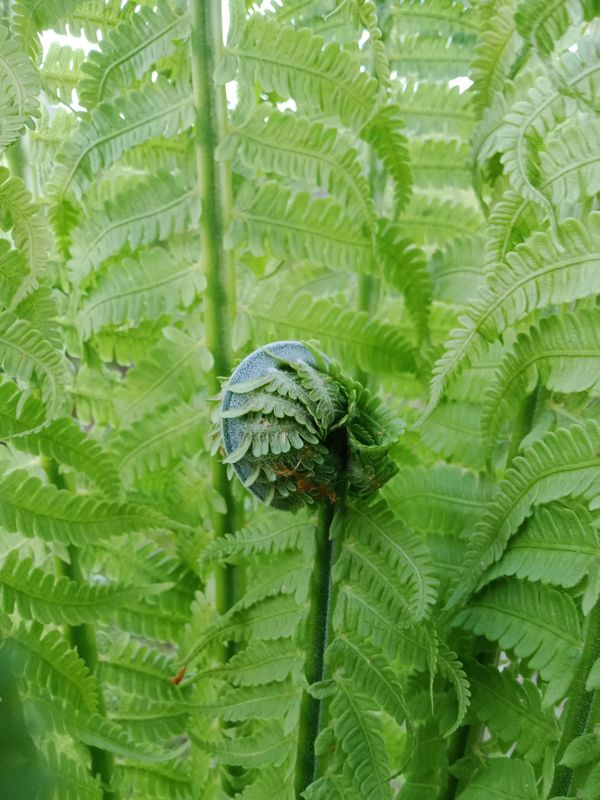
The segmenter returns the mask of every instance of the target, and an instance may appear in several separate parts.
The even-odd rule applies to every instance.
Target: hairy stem
[[[65,636],[76,650],[92,674],[95,674],[98,663],[98,650],[95,630],[93,625],[86,624],[71,626],[65,626]],[[118,794],[110,788],[114,771],[114,758],[111,752],[90,745],[91,774],[99,777],[103,787],[103,800],[118,800]],[[72,580],[82,584],[87,582],[81,566],[79,549],[71,544],[68,548],[68,561],[58,560],[58,571]],[[41,462],[50,482],[60,489],[67,489],[66,483],[58,468],[56,461],[42,457]],[[98,686],[98,711],[101,715],[106,716],[106,711],[102,687]]]
[[[550,796],[571,796],[574,775],[572,769],[560,763],[568,746],[574,738],[589,732],[593,725],[593,710],[597,700],[598,691],[587,691],[585,687],[591,667],[600,656],[600,602],[597,602],[589,617],[582,655],[575,676],[563,716],[564,720],[561,737],[555,757],[555,772]]]
[[[213,77],[216,61],[222,45],[221,0],[192,0],[190,6],[192,21],[192,78],[196,110],[195,131],[195,145],[201,213],[200,225],[202,248],[202,260],[206,283],[204,298],[204,316],[206,343],[213,356],[213,366],[209,376],[209,390],[214,395],[220,391],[220,377],[228,375],[231,368],[231,303],[235,292],[233,254],[224,249],[223,236],[231,214],[231,192],[229,176],[226,168],[215,160],[215,151],[226,130],[226,99],[223,87],[215,87]],[[226,467],[217,460],[212,459],[212,484],[225,501],[225,512],[213,512],[213,529],[216,538],[236,529],[236,506],[231,485],[227,478]],[[234,567],[228,565],[218,570],[216,578],[217,609],[222,615],[232,606],[239,595],[239,575]]]
[[[335,558],[334,545],[330,537],[330,529],[334,510],[328,505],[321,510],[316,535],[316,544],[313,570],[310,589],[310,604],[306,632],[306,649],[305,676],[309,686],[325,679],[325,651],[329,643],[332,606],[332,584],[331,573]],[[317,778],[317,761],[315,753],[315,741],[322,728],[323,701],[315,698],[305,691],[301,702],[296,767],[296,796],[300,797],[302,792]]]

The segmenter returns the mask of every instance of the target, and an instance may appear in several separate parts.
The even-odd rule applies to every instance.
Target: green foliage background
[[[292,800],[302,790],[305,800],[462,800],[600,798],[600,554],[598,512],[600,505],[600,210],[600,33],[596,0],[422,0],[276,0],[270,10],[232,0],[227,43],[222,45],[217,1],[3,0],[0,30],[0,632],[0,790],[8,797],[65,800]],[[314,340],[408,426],[392,450],[398,472],[377,496],[332,508],[334,552],[327,652],[314,651],[315,565],[324,522],[313,507],[291,515],[254,504],[210,454],[212,398],[236,361],[270,339]],[[321,707],[312,774],[302,768],[311,695]],[[40,33],[82,34],[98,47],[90,53],[55,43],[43,51]],[[312,659],[325,656],[325,679],[309,688]],[[472,80],[466,92],[450,84],[465,75]]]

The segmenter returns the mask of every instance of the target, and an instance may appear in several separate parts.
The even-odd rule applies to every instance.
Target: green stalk
[[[213,75],[222,42],[221,5],[220,0],[191,0],[190,7],[192,26],[192,79],[196,111],[195,130],[195,145],[198,179],[198,190],[202,206],[200,223],[203,267],[206,283],[204,299],[204,318],[206,343],[213,356],[213,366],[209,376],[209,390],[214,396],[220,392],[220,379],[231,372],[231,303],[235,296],[233,253],[223,247],[223,235],[231,215],[231,185],[227,168],[215,160],[215,150],[226,131],[227,111],[224,87],[215,87]],[[216,538],[236,530],[236,507],[231,484],[227,477],[226,467],[217,460],[212,459],[212,484],[225,501],[225,512],[213,512],[213,529]],[[217,609],[222,615],[234,604],[240,592],[239,575],[233,566],[227,565],[218,571],[216,577],[216,597]]]
[[[597,602],[589,617],[582,655],[575,676],[563,716],[564,722],[561,736],[555,758],[555,772],[550,796],[571,796],[574,776],[572,769],[560,763],[568,746],[576,737],[590,732],[593,727],[594,713],[594,708],[597,702],[598,691],[587,691],[585,687],[591,667],[600,656],[600,602]]]
[[[65,635],[93,675],[96,671],[99,659],[95,629],[91,624],[71,625],[65,626]],[[111,752],[89,745],[91,763],[90,770],[93,776],[99,776],[103,789],[103,800],[119,800],[118,794],[110,788],[114,771],[114,758]],[[81,567],[79,548],[69,544],[68,551],[68,561],[57,559],[57,572],[81,584],[86,583],[86,577]],[[60,489],[67,489],[66,483],[58,468],[55,460],[42,457],[41,462],[50,482]],[[99,685],[98,700],[98,711],[102,716],[106,716],[106,710],[102,688]]]
[[[330,638],[331,617],[333,604],[331,571],[335,560],[334,544],[329,534],[334,512],[331,506],[327,505],[322,508],[316,533],[316,543],[313,572],[311,577],[309,614],[306,625],[306,647],[305,676],[309,687],[325,679],[325,654]],[[317,778],[317,759],[315,753],[315,742],[322,728],[323,708],[323,701],[315,698],[305,690],[301,702],[297,751],[295,788],[297,798]]]

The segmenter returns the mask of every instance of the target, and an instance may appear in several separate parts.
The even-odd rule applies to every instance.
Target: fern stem
[[[331,572],[335,560],[334,543],[330,537],[330,529],[333,518],[333,508],[327,505],[322,508],[316,533],[316,544],[313,570],[310,589],[310,604],[306,632],[306,649],[305,676],[309,686],[325,679],[325,654],[330,635],[332,604],[332,585]],[[296,764],[296,796],[300,797],[302,792],[317,778],[317,761],[315,753],[315,741],[322,728],[323,702],[313,697],[305,690],[301,703]]]
[[[574,777],[573,770],[560,763],[568,746],[574,738],[589,732],[593,718],[593,711],[598,691],[587,691],[585,687],[591,667],[600,656],[600,602],[597,602],[589,617],[582,655],[575,676],[563,715],[564,721],[562,733],[555,757],[555,772],[550,796],[570,796]]]
[[[198,189],[202,208],[200,222],[203,266],[206,279],[206,289],[204,297],[204,316],[206,343],[213,356],[213,366],[209,376],[209,389],[214,395],[220,391],[220,376],[228,376],[231,366],[231,314],[230,301],[234,295],[234,266],[232,253],[224,250],[223,235],[231,213],[231,193],[229,177],[224,166],[215,160],[215,150],[226,130],[226,99],[223,87],[214,87],[213,76],[218,51],[222,48],[221,4],[219,0],[192,0],[190,7],[192,22],[192,79],[196,111],[195,132],[195,144],[198,178]],[[225,513],[215,511],[213,515],[213,534],[218,537],[236,530],[236,508],[231,485],[227,478],[226,467],[217,460],[212,459],[212,484],[225,501]],[[230,564],[218,571],[216,578],[217,609],[222,615],[233,605],[239,593],[239,574]]]

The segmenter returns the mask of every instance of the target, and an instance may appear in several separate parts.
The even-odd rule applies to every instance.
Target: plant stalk
[[[582,655],[575,676],[564,713],[564,725],[555,758],[555,772],[550,796],[571,796],[574,775],[572,769],[560,763],[568,746],[572,740],[579,736],[589,732],[593,721],[593,710],[597,700],[598,691],[587,691],[585,687],[591,667],[600,656],[600,602],[597,602],[589,617]]]
[[[215,159],[216,148],[226,132],[227,110],[224,87],[215,87],[213,76],[219,52],[222,48],[221,0],[191,0],[190,7],[192,23],[192,80],[196,111],[195,128],[195,145],[201,213],[200,224],[203,268],[206,281],[204,300],[204,319],[206,343],[213,357],[213,366],[209,376],[209,389],[214,396],[220,392],[220,379],[231,372],[231,303],[235,295],[233,254],[225,249],[223,243],[224,232],[231,216],[231,185],[227,168]],[[215,538],[236,530],[236,506],[230,481],[227,477],[226,467],[216,459],[212,459],[212,485],[225,501],[225,512],[213,511],[213,527]],[[235,602],[241,590],[239,571],[227,564],[216,573],[216,603],[219,613],[224,614]]]
[[[316,543],[314,563],[310,586],[309,611],[306,628],[306,647],[305,676],[309,687],[325,679],[325,652],[329,643],[333,600],[332,593],[332,568],[335,560],[334,543],[330,537],[330,529],[334,513],[333,508],[327,504],[321,510],[316,535]],[[317,777],[317,759],[315,753],[315,742],[322,728],[323,708],[323,701],[312,696],[305,689],[301,703],[296,764],[296,797],[300,797],[302,793]]]

